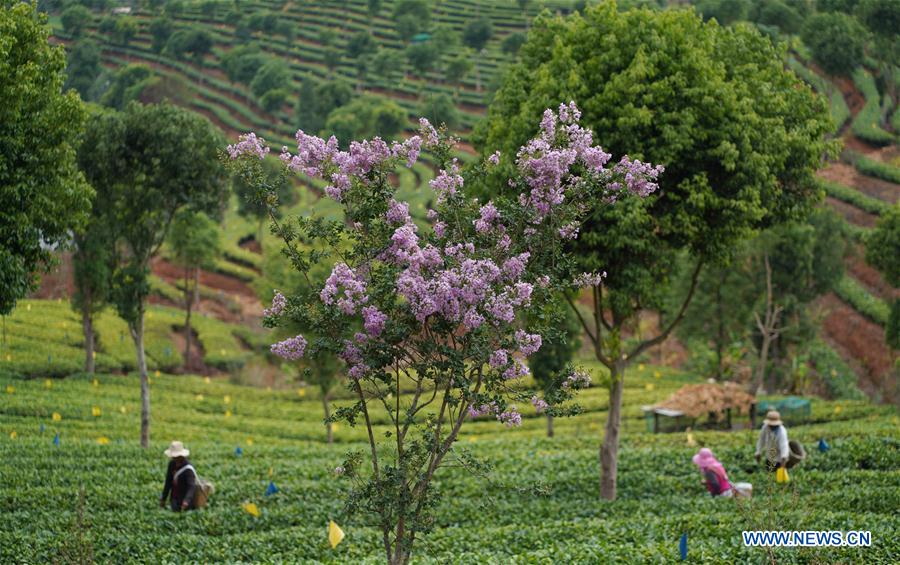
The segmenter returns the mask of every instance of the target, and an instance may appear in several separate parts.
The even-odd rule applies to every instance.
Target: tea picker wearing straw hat
[[[767,413],[763,423],[757,443],[755,456],[758,462],[761,456],[765,456],[767,470],[774,471],[786,463],[790,454],[790,450],[787,431],[782,422],[779,412],[772,410]]]
[[[168,498],[172,510],[177,512],[194,508],[195,496],[197,488],[197,474],[187,458],[190,452],[180,441],[173,441],[169,447],[163,452],[170,459],[167,470],[164,488],[160,500],[160,506],[164,508]]]

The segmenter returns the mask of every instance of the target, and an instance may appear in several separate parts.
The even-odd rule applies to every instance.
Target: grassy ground
[[[163,561],[345,562],[378,561],[381,557],[378,532],[361,517],[349,518],[342,513],[343,483],[331,474],[348,450],[361,449],[364,430],[339,424],[334,446],[324,444],[321,406],[313,389],[270,390],[232,385],[221,380],[163,375],[152,378],[153,421],[151,450],[137,448],[140,391],[135,376],[72,377],[62,381],[24,380],[0,375],[0,472],[5,489],[0,503],[5,519],[0,527],[0,562],[48,562],[70,554],[76,545],[89,546],[99,562]],[[766,552],[741,546],[741,529],[871,530],[874,546],[864,549],[781,549],[774,556],[781,562],[891,562],[900,554],[895,534],[900,524],[900,419],[895,408],[854,401],[830,402],[815,400],[809,424],[790,426],[791,437],[804,443],[811,452],[808,460],[792,473],[790,486],[776,488],[772,476],[758,470],[752,459],[754,432],[694,431],[696,443],[714,448],[734,481],[752,481],[756,495],[750,505],[737,506],[734,500],[710,499],[699,482],[685,434],[649,434],[639,406],[661,400],[692,378],[669,370],[637,365],[626,378],[624,431],[617,502],[599,500],[597,452],[608,398],[599,386],[583,392],[584,415],[556,421],[556,438],[546,439],[544,418],[526,417],[522,427],[511,431],[490,420],[467,423],[459,447],[496,461],[488,482],[454,466],[439,472],[438,528],[418,545],[416,562],[516,563],[674,561],[681,533],[688,533],[689,560],[713,562],[765,562]],[[166,462],[161,450],[176,437],[186,442],[201,475],[217,484],[209,509],[180,516],[156,508]],[[327,520],[336,519],[348,536],[335,551],[326,545]],[[74,527],[79,488],[85,488],[85,525],[80,540]],[[823,455],[812,449],[819,438],[826,438],[833,448]],[[243,502],[254,502],[262,511],[257,519],[242,510]],[[263,491],[272,479],[281,491],[266,498]]]

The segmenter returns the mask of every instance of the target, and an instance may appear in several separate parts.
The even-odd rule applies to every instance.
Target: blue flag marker
[[[680,558],[683,561],[687,558],[687,534],[685,533],[681,536],[679,544]]]
[[[827,452],[830,448],[829,444],[823,438],[819,440],[818,445],[818,450],[823,453]]]
[[[269,496],[278,492],[279,492],[279,490],[276,486],[273,481],[270,481],[265,492],[265,496]]]
[[[235,450],[235,456],[239,457],[242,456],[243,452],[242,448],[239,445]]]
[[[45,426],[42,422],[39,429],[40,433],[44,433],[45,429]]]
[[[55,446],[59,446],[60,444],[60,437],[58,433],[57,433],[54,438],[53,442]]]

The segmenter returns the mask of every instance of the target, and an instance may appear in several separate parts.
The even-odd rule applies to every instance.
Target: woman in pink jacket
[[[725,470],[723,466],[715,457],[710,449],[706,448],[702,448],[692,459],[693,463],[697,465],[703,478],[703,482],[712,496],[720,496],[729,497],[733,496],[732,486],[729,481]]]

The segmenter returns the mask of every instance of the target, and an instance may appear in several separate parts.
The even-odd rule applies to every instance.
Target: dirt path
[[[900,200],[900,185],[861,174],[852,166],[845,163],[832,163],[818,172],[818,176],[830,181],[853,187],[867,195],[892,204]]]
[[[864,259],[864,249],[860,246],[855,246],[845,260],[845,264],[848,273],[868,290],[872,294],[886,301],[891,301],[896,298],[900,298],[900,289],[895,288],[886,282],[880,272],[866,263]]]
[[[856,225],[868,228],[874,227],[877,221],[877,216],[870,214],[844,202],[831,197],[826,197],[826,202],[849,222]]]

